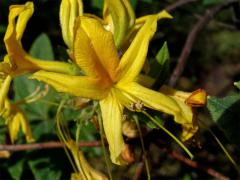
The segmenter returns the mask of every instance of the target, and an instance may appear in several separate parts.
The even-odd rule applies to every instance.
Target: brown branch
[[[172,75],[171,76],[169,83],[170,86],[174,86],[181,75],[184,69],[188,58],[191,52],[193,46],[199,34],[205,27],[214,17],[214,16],[224,8],[232,4],[233,3],[239,1],[237,0],[228,0],[223,3],[212,8],[206,10],[205,15],[194,25],[192,29],[188,35],[187,39],[184,46],[180,56],[178,60],[178,63],[174,70]]]
[[[167,12],[172,12],[178,8],[186,4],[193,2],[200,1],[198,0],[178,0],[177,2],[166,7],[165,6],[165,10],[169,11]]]
[[[174,151],[169,152],[167,153],[172,156],[175,159],[182,162],[187,165],[194,168],[201,170],[205,172],[211,176],[212,176],[218,179],[219,180],[227,180],[231,179],[227,177],[213,169],[208,167],[205,167],[196,162],[186,158],[182,155]]]
[[[28,144],[10,145],[0,145],[0,151],[24,151],[31,150],[48,149],[52,149],[65,147],[65,144],[64,144],[60,142],[48,142],[44,143],[40,143]],[[99,141],[92,141],[90,142],[79,142],[79,147],[97,147],[101,146],[101,142]]]

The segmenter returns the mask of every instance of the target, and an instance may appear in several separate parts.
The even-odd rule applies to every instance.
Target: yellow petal
[[[124,164],[125,164],[121,156],[121,153],[124,149],[124,142],[122,134],[123,107],[116,98],[114,94],[115,93],[109,93],[108,97],[100,101],[101,112],[102,112],[103,125],[105,133],[109,146],[110,154],[112,162],[119,165]]]
[[[17,16],[19,16],[16,25],[16,39],[20,42],[26,27],[27,23],[29,19],[32,15],[34,11],[34,6],[32,2],[28,2],[24,5],[14,5],[10,6],[9,22]],[[14,31],[14,26],[10,26],[8,30],[10,31]]]
[[[128,47],[132,40],[136,35],[140,28],[145,24],[147,19],[151,16],[155,16],[158,20],[165,18],[172,18],[172,16],[166,11],[164,10],[156,14],[149,15],[143,16],[139,18],[137,18],[134,25],[130,31],[129,32],[126,38],[126,40],[124,46],[124,47]]]
[[[9,158],[11,154],[10,153],[9,151],[0,151],[0,158]]]
[[[182,101],[183,102],[187,101],[186,100],[191,94],[190,92],[186,92],[174,89],[169,86],[164,85],[158,90],[161,92],[167,95],[172,96]]]
[[[182,126],[182,130],[181,139],[182,141],[186,141],[192,138],[193,136],[194,135],[195,135],[198,130],[198,126],[196,122],[195,123],[193,119],[193,124],[183,124]]]
[[[119,81],[124,83],[133,81],[140,72],[141,71],[145,61],[147,54],[149,43],[156,30],[157,23],[157,19],[156,16],[150,16],[144,25],[137,34],[130,46],[124,54],[119,64],[118,70],[120,74]]]
[[[196,90],[191,93],[189,92],[187,92],[176,90],[168,86],[165,85],[160,88],[160,92],[164,92],[163,93],[168,95],[173,96],[184,102],[188,105],[192,107],[200,107],[205,105],[206,104],[207,94],[205,90],[201,89]]]
[[[38,70],[43,69],[56,72],[68,73],[69,74],[73,72],[74,68],[72,64],[60,62],[46,61],[41,60],[34,58],[27,54],[23,48],[22,49],[21,41],[20,41],[28,21],[34,11],[32,2],[28,2],[24,5],[14,5],[10,7],[10,11],[8,19],[8,25],[4,39],[4,40],[8,55],[5,59],[9,59],[8,62],[12,68],[10,73],[13,75],[17,75]]]
[[[77,166],[79,172],[71,175],[71,180],[107,180],[107,177],[100,172],[93,168],[92,168],[88,162],[85,158],[83,152],[79,150],[78,146],[79,145],[72,141],[70,141],[66,143],[73,156],[75,162]]]
[[[26,139],[27,142],[29,143],[35,141],[32,135],[32,134],[31,130],[30,125],[26,117],[23,113],[23,112],[19,110],[17,114],[16,113],[16,118],[19,118],[21,125],[22,130],[25,135]]]
[[[1,108],[0,116],[4,118],[5,119],[7,119],[11,116],[12,108],[11,109],[12,106],[9,100],[7,99],[9,98],[5,98],[4,104],[4,108],[2,110]]]
[[[104,3],[104,8],[103,15],[104,21],[111,27],[109,28],[108,28],[112,33],[113,31],[115,43],[118,48],[120,48],[123,42],[125,37],[126,37],[128,32],[132,27],[134,25],[135,19],[135,15],[130,3],[128,0],[105,0]]]
[[[42,71],[38,71],[31,76],[32,79],[36,79],[40,81],[42,81],[54,87],[57,91],[61,92],[68,93],[75,96],[79,96],[92,99],[101,99],[105,97],[107,95],[108,91],[107,87],[105,87],[104,83],[98,79],[94,79],[90,77],[84,76],[74,76],[57,73],[51,72]]]
[[[145,15],[147,16],[143,16],[141,17],[136,19],[136,22],[134,28],[137,29],[138,29],[142,26],[143,26],[146,21],[151,15]],[[173,18],[167,11],[163,10],[164,11],[160,11],[158,14],[154,14],[157,16],[158,20],[168,18],[168,19],[172,19]]]
[[[168,114],[173,115],[174,117],[175,122],[176,122],[182,125],[183,127],[194,128],[193,121],[193,113],[190,107],[183,102],[179,100],[177,100],[169,96],[163,94],[146,88],[136,83],[132,82],[133,83],[126,84],[124,87],[121,83],[121,86],[117,86],[122,92],[121,98],[120,96],[121,103],[125,96],[125,99],[123,103],[126,104],[128,98],[128,104],[133,103],[138,103],[136,102],[140,101],[144,104],[143,105],[149,108],[164,112]],[[127,106],[131,111],[131,106]],[[127,94],[128,96],[125,95]]]
[[[205,105],[206,104],[207,96],[206,91],[202,89],[199,89],[193,92],[192,93],[186,100],[186,102],[189,106],[196,107],[200,107]]]
[[[76,30],[74,46],[74,56],[77,64],[84,70],[87,75],[94,76],[100,76],[105,78],[109,75],[112,80],[116,79],[115,78],[115,71],[119,62],[118,55],[111,32],[106,31],[98,20],[92,18],[86,17],[80,17],[76,23]]]
[[[11,105],[11,112],[7,118],[6,116],[8,126],[9,128],[10,138],[12,143],[14,143],[17,138],[17,136],[20,130],[20,126],[21,127],[24,134],[25,134],[26,140],[28,142],[33,142],[34,140],[32,136],[32,132],[31,131],[30,126],[23,112],[16,106],[12,104]],[[7,101],[9,101],[8,99]]]
[[[83,15],[83,5],[82,0],[62,0],[60,7],[60,21],[62,32],[63,39],[69,49],[71,49],[73,48],[74,34],[74,26],[76,18]]]
[[[8,125],[9,132],[10,138],[12,143],[14,143],[17,138],[17,136],[20,130],[20,122],[18,118],[19,117],[14,116],[14,117],[10,119],[9,118],[7,123]]]
[[[12,79],[12,77],[8,75],[3,81],[2,83],[1,81],[0,92],[0,112],[2,111],[5,103],[5,100],[7,97],[9,90]]]

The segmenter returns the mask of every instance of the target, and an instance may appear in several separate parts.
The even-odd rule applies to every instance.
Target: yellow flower
[[[71,50],[73,49],[74,35],[74,31],[75,21],[77,17],[81,16],[92,17],[97,19],[101,21],[106,30],[111,31],[114,36],[114,40],[115,44],[118,49],[122,49],[123,46],[126,47],[128,46],[132,39],[136,34],[140,27],[144,24],[146,20],[149,15],[141,17],[136,19],[134,11],[129,1],[130,0],[104,0],[103,19],[100,18],[92,14],[83,14],[83,5],[82,0],[62,0],[60,8],[60,22],[62,31],[62,35],[65,42],[69,49],[71,55]],[[173,17],[164,10],[156,14],[158,20],[165,18],[171,18]]]
[[[62,62],[52,61],[48,61],[42,60],[32,57],[22,48],[21,39],[25,30],[25,28],[29,19],[32,15],[34,10],[33,3],[28,1],[25,5],[14,5],[10,6],[10,10],[8,20],[8,26],[5,35],[4,40],[7,52],[7,56],[5,58],[3,63],[1,63],[0,68],[1,72],[3,72],[12,76],[20,75],[26,73],[33,72],[42,69],[48,71],[65,73],[70,74],[74,73],[74,66],[71,64]]]
[[[63,39],[65,43],[68,47],[70,50],[74,47],[73,46],[74,28],[75,20],[78,16],[82,16],[83,14],[83,5],[82,0],[62,0],[60,7],[60,12],[59,17],[60,15],[60,21],[62,32]]]
[[[107,180],[108,178],[103,174],[95,169],[91,167],[87,160],[85,158],[83,153],[79,149],[78,144],[75,143],[77,142],[71,141],[67,141],[66,144],[68,148],[71,152],[74,160],[76,164],[78,172],[71,175],[71,180],[80,180],[78,179],[87,180]]]
[[[193,115],[190,106],[181,106],[173,99],[161,93],[148,89],[137,83],[136,79],[143,67],[147,54],[149,43],[156,30],[158,17],[154,15],[147,17],[144,24],[140,29],[129,47],[120,59],[113,38],[112,33],[106,30],[99,21],[93,18],[85,17],[81,17],[77,18],[76,23],[73,51],[74,62],[85,72],[85,76],[80,76],[68,75],[54,72],[40,71],[33,74],[32,78],[34,78],[47,83],[54,87],[57,91],[92,99],[99,100],[102,114],[104,130],[109,144],[109,148],[112,162],[116,164],[123,164],[125,163],[120,154],[124,149],[125,145],[122,134],[123,109],[125,107],[133,111],[132,104],[141,101],[145,107],[161,111],[174,116],[174,120],[178,123],[185,125],[192,126]]]
[[[115,44],[118,49],[128,46],[136,34],[138,30],[142,27],[145,22],[150,15],[143,16],[136,19],[135,16],[134,10],[133,10],[129,0],[105,0],[104,3],[103,16],[103,20],[105,24],[106,29],[111,31],[114,35]],[[154,14],[157,18],[159,20],[165,18],[172,18],[172,16],[164,10],[156,14]]]
[[[181,91],[177,90],[174,89],[165,85],[164,85],[160,88],[160,92],[161,92],[167,95],[175,100],[179,105],[180,106],[184,106],[188,105],[190,107],[201,107],[205,105],[206,103],[207,94],[206,93],[203,89],[199,89],[191,93]],[[189,139],[197,132],[198,128],[196,116],[193,111],[193,123],[191,124],[186,124],[182,127],[183,129],[182,138],[180,138],[184,141]]]
[[[4,109],[1,113],[1,115],[5,120],[5,121],[8,126],[11,142],[14,143],[17,138],[18,134],[20,131],[20,127],[25,135],[26,139],[27,142],[31,142],[34,141],[30,127],[30,126],[24,114],[17,106],[13,104],[6,98],[5,100]]]
[[[25,28],[29,19],[32,15],[34,10],[33,3],[28,1],[25,5],[16,5],[10,6],[10,11],[8,19],[8,24],[4,39],[5,44],[7,52],[7,54],[4,58],[4,61],[0,63],[1,84],[0,95],[0,110],[2,110],[4,103],[4,101],[7,95],[12,78],[27,73],[34,72],[41,69],[48,71],[65,73],[70,74],[75,74],[77,70],[75,65],[69,63],[53,61],[49,61],[37,59],[33,57],[26,53],[26,51],[22,48],[21,39],[25,30]]]

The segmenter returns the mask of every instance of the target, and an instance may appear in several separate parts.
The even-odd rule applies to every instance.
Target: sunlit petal
[[[149,43],[152,37],[156,30],[157,23],[157,19],[156,16],[150,16],[144,25],[139,31],[130,46],[125,53],[121,59],[118,69],[120,74],[120,82],[124,83],[133,81],[140,72],[141,71],[145,61],[147,54]]]
[[[137,18],[135,24],[134,29],[138,29],[142,26],[143,26],[146,21],[149,17],[149,16],[153,16],[151,15],[145,15],[147,16],[143,16],[139,18]],[[174,18],[166,11],[164,10],[162,11],[157,14],[154,15],[157,16],[158,20],[167,18],[169,19]]]
[[[125,102],[127,98],[129,102],[128,104],[132,103],[136,103],[140,100],[143,104],[143,105],[152,109],[158,110],[174,116],[174,120],[178,123],[183,125],[183,127],[188,126],[190,130],[190,127],[194,128],[193,127],[193,113],[190,107],[183,102],[179,100],[177,100],[169,96],[163,94],[159,92],[156,92],[152,90],[146,88],[136,83],[133,82],[125,86],[121,86],[119,87],[124,93],[126,93],[121,95],[125,97]],[[124,95],[128,94],[128,96]],[[127,107],[129,108],[129,104]],[[131,98],[129,98],[130,95]],[[131,105],[130,108],[131,110]]]
[[[27,143],[28,142],[32,142],[34,141],[29,123],[23,112],[16,106],[16,105],[12,104],[8,107],[10,107],[9,112],[11,113],[7,114],[5,112],[5,116],[2,117],[5,119],[9,129],[10,138],[12,143],[13,143],[16,141],[19,131],[20,133],[20,127],[22,130],[24,135],[25,135]],[[10,104],[10,102],[7,98],[6,100],[6,104]]]
[[[8,125],[9,132],[10,138],[12,143],[14,143],[17,138],[18,134],[20,131],[20,122],[18,118],[19,117],[14,116],[13,118],[9,118],[7,123]]]
[[[123,107],[119,102],[114,95],[114,93],[110,93],[108,97],[100,101],[101,112],[102,112],[103,125],[105,133],[109,146],[110,154],[112,162],[119,165],[124,164],[124,161],[122,160],[121,153],[123,151],[124,147],[124,142],[122,134],[122,122],[123,116],[122,118],[123,112]]]
[[[77,143],[73,141],[69,141],[68,143],[67,141],[67,146],[71,152],[73,156],[73,158],[76,164],[78,171],[78,173],[75,173],[71,175],[71,180],[77,180],[81,179],[92,180],[107,180],[107,177],[103,174],[95,169],[91,167],[87,160],[86,160],[82,151],[80,151]]]
[[[6,100],[7,96],[10,86],[12,79],[12,77],[8,75],[3,81],[2,83],[1,81],[0,90],[0,112],[2,111],[5,103],[5,98]]]
[[[105,84],[98,80],[100,79],[94,79],[90,77],[84,76],[74,76],[57,73],[51,72],[42,71],[38,71],[31,76],[31,78],[36,79],[40,81],[42,81],[54,87],[57,91],[61,92],[68,93],[75,96],[79,96],[92,99],[100,99],[104,98],[107,94],[109,90],[103,85]]]
[[[191,93],[191,95],[187,98],[185,102],[190,106],[195,107],[200,107],[205,105],[207,100],[207,95],[206,91],[202,89],[199,89]]]
[[[74,56],[77,64],[84,70],[86,74],[93,76],[102,76],[106,79],[106,71],[109,75],[114,81],[115,77],[115,71],[119,62],[118,55],[117,51],[115,47],[113,38],[112,33],[104,29],[101,23],[97,20],[92,18],[86,17],[79,17],[76,23],[76,30],[74,46]]]
[[[164,93],[164,94],[172,96],[184,102],[188,105],[192,107],[201,107],[205,105],[206,103],[207,94],[205,90],[201,89],[198,89],[190,93],[191,92],[186,92],[177,90],[165,85],[160,88],[160,92]]]

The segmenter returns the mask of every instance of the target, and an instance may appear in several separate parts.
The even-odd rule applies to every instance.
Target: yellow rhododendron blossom
[[[111,31],[114,35],[114,37],[115,43],[118,48],[121,47],[123,41],[128,33],[134,25],[135,21],[135,14],[133,10],[129,1],[127,0],[114,0],[116,1],[109,0],[105,0],[104,2],[103,17],[104,21],[107,25],[106,24],[105,28]]]
[[[32,15],[34,10],[33,3],[28,1],[25,5],[14,5],[10,6],[10,10],[8,20],[8,24],[4,39],[5,44],[7,52],[7,54],[4,58],[4,61],[0,63],[0,68],[2,83],[1,81],[0,98],[0,110],[2,109],[12,78],[27,73],[34,72],[41,69],[53,72],[58,72],[70,74],[75,74],[76,70],[76,66],[72,64],[68,63],[53,61],[49,61],[37,59],[32,57],[22,48],[21,39],[25,30],[27,23],[29,19]]]
[[[199,89],[191,93],[181,91],[173,89],[173,88],[164,85],[160,88],[160,92],[161,92],[167,95],[175,100],[179,105],[180,106],[184,106],[188,105],[190,107],[200,107],[205,105],[206,103],[206,99],[207,95],[205,91],[201,89]],[[193,123],[191,124],[185,124],[183,127],[182,140],[184,141],[189,139],[190,138],[197,132],[198,128],[197,121],[195,116],[193,116]]]
[[[7,51],[7,56],[1,66],[5,66],[0,68],[2,70],[6,70],[8,74],[13,75],[19,75],[30,72],[33,72],[37,70],[43,69],[48,71],[65,73],[72,74],[74,70],[74,66],[71,64],[62,62],[52,61],[48,61],[37,59],[33,57],[26,53],[26,51],[22,48],[21,39],[26,26],[29,19],[32,15],[34,10],[33,3],[28,1],[25,5],[14,5],[10,6],[10,10],[8,20],[8,26],[5,35],[4,40]],[[7,70],[6,66],[10,66]]]
[[[119,165],[127,163],[122,158],[121,153],[124,149],[125,145],[122,134],[123,108],[125,107],[133,111],[131,104],[141,101],[145,107],[161,111],[174,116],[174,120],[179,124],[192,126],[193,115],[190,106],[181,106],[173,98],[169,97],[162,93],[151,90],[137,83],[136,79],[143,67],[147,54],[149,43],[156,30],[158,17],[154,15],[146,17],[145,22],[136,35],[129,47],[123,55],[120,61],[117,49],[115,45],[113,36],[111,32],[107,31],[97,19],[86,17],[80,17],[76,20],[73,53],[74,62],[84,71],[85,76],[77,76],[45,71],[39,71],[33,74],[32,78],[34,78],[49,84],[54,87],[57,91],[71,94],[72,95],[98,100],[100,104],[102,115],[104,129],[109,146],[112,162]]]
[[[145,22],[148,17],[153,15],[149,15],[141,17],[136,19],[134,11],[129,1],[129,0],[106,0],[104,1],[103,20],[105,24],[105,28],[111,31],[114,35],[115,44],[119,50],[122,46],[128,46],[128,45],[132,40],[136,33],[139,29]],[[159,20],[165,18],[172,18],[172,16],[164,10],[156,14],[154,14],[158,19]]]
[[[78,16],[82,16],[83,14],[83,8],[82,1],[80,0],[62,0],[60,7],[60,21],[62,32],[63,39],[65,43],[68,47],[70,49],[72,49],[73,45],[74,29],[75,20]]]
[[[20,133],[20,127],[25,135],[27,143],[28,142],[33,142],[34,140],[32,136],[32,132],[31,131],[30,126],[24,114],[17,106],[13,104],[7,99],[5,99],[4,109],[1,113],[2,118],[4,118],[9,130],[10,138],[12,143],[14,143],[17,138],[19,131]]]
[[[60,8],[60,22],[64,41],[70,50],[71,51],[74,42],[73,38],[74,28],[74,24],[77,17],[80,16],[93,17],[101,21],[101,22],[105,28],[113,33],[114,37],[115,44],[118,50],[122,48],[128,46],[131,41],[136,34],[139,29],[144,23],[149,15],[141,17],[136,19],[134,11],[129,0],[104,0],[103,15],[102,19],[92,14],[83,14],[83,5],[82,0],[62,0]],[[156,14],[158,20],[165,18],[172,18],[172,16],[164,10]]]
[[[70,151],[71,151],[72,155],[77,167],[78,173],[73,173],[71,176],[71,180],[80,180],[78,179],[85,180],[107,180],[108,178],[103,174],[95,169],[91,167],[85,158],[83,153],[80,151],[77,143],[73,141],[67,141],[69,142],[65,142],[65,143]]]
[[[109,0],[105,0],[104,3],[103,18],[105,25],[106,29],[110,30],[114,35],[114,37],[115,43],[118,49],[128,46],[136,34],[139,29],[145,22],[148,17],[153,15],[147,15],[142,17],[136,18],[135,15],[134,11],[129,1],[130,0],[114,0],[116,1]],[[158,20],[165,18],[172,18],[172,17],[167,11],[163,10],[156,14],[153,14],[156,16]]]

